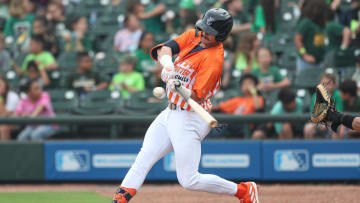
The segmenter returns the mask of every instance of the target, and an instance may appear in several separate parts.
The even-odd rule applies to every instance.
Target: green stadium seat
[[[122,100],[119,92],[115,91],[112,92],[107,90],[99,90],[101,91],[96,91],[88,92],[85,96],[81,101],[79,107],[73,111],[74,114],[89,115],[100,115],[111,114],[115,113],[117,108],[122,105]]]
[[[309,90],[307,89],[302,88],[298,88],[292,87],[291,89],[295,92],[298,98],[302,99],[303,103],[303,111],[305,112],[309,112],[310,110],[310,108],[312,100],[312,95],[311,95]]]
[[[77,70],[77,66],[76,62],[77,52],[75,51],[67,51],[69,52],[64,52],[60,54],[57,60],[58,66],[59,66],[59,70],[64,71],[74,72]]]
[[[318,68],[310,68],[303,71],[299,73],[296,77],[294,82],[294,86],[297,88],[301,88],[312,89],[319,83],[320,79],[321,76],[324,71],[324,69],[320,67],[316,67]]]
[[[8,83],[10,88],[14,90],[17,90],[18,88],[20,77],[19,76],[14,70],[9,70],[4,73],[5,79],[6,79]]]
[[[128,115],[153,115],[158,113],[162,111],[168,104],[168,102],[166,98],[160,100],[154,97],[151,90],[148,90],[150,89],[138,92],[131,95],[131,98],[125,101],[124,104],[119,110],[120,113]]]
[[[52,89],[46,91],[50,94],[52,103],[54,110],[57,114],[69,114],[75,109],[78,107],[78,97],[76,93],[72,90],[66,89]]]
[[[127,52],[120,52],[112,50],[109,51],[105,53],[98,53],[95,58],[95,69],[100,72],[114,74],[118,72],[119,60],[121,57],[127,54],[130,54]]]

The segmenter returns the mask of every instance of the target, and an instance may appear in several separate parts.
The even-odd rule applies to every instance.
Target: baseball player
[[[259,203],[257,185],[253,182],[244,182],[237,184],[210,174],[200,174],[198,170],[201,154],[201,142],[210,131],[208,124],[200,118],[177,92],[174,85],[180,81],[183,87],[187,88],[186,93],[206,110],[211,110],[210,99],[216,92],[220,86],[224,56],[223,42],[228,36],[231,31],[233,23],[233,18],[226,10],[219,8],[214,8],[207,11],[203,17],[196,24],[194,29],[185,32],[176,38],[154,47],[151,51],[151,57],[155,60],[159,61],[163,68],[161,76],[162,80],[167,83],[166,90],[169,106],[159,114],[147,130],[142,147],[134,163],[128,172],[119,188],[114,195],[112,203],[127,203],[136,193],[143,183],[148,172],[157,161],[170,152],[174,151],[176,163],[176,173],[179,182],[185,189],[236,196],[241,202],[250,203]],[[177,56],[173,63],[172,59],[173,55]]]

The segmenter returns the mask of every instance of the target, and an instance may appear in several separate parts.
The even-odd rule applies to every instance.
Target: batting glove
[[[170,88],[171,91],[177,91],[177,89],[181,87],[182,88],[183,88],[185,94],[185,98],[189,98],[191,96],[192,92],[192,90],[184,87],[185,86],[181,86],[181,84],[180,80],[176,79],[169,79],[169,81],[167,83],[167,87]]]

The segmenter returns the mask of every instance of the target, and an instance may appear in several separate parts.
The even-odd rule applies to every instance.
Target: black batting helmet
[[[196,30],[196,31],[201,30],[212,35],[215,35],[218,42],[221,42],[225,40],[230,33],[232,29],[233,23],[233,17],[225,10],[221,8],[213,8],[209,10],[208,10],[201,19],[197,21],[195,26]]]

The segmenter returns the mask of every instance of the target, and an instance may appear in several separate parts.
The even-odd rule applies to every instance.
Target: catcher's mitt
[[[311,115],[311,121],[315,123],[327,124],[327,122],[329,122],[327,115],[328,114],[330,110],[335,108],[334,103],[329,93],[324,84],[318,84],[316,88],[316,98],[314,106]]]

